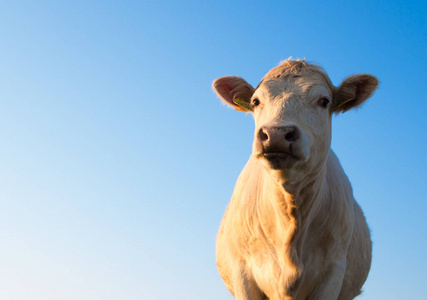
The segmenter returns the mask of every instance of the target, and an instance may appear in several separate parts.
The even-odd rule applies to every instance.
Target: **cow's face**
[[[255,122],[255,133],[253,147],[253,155],[262,161],[267,168],[277,170],[283,170],[287,177],[298,180],[301,175],[316,168],[324,162],[330,146],[331,136],[331,105],[333,97],[333,91],[322,78],[308,78],[289,75],[283,78],[269,79],[262,82],[252,95],[251,100]]]
[[[375,89],[378,83],[377,79],[370,75],[357,75],[349,77],[337,89],[332,85],[328,77],[321,68],[302,61],[287,61],[271,70],[264,78],[257,88],[253,89],[246,81],[239,77],[228,76],[217,79],[214,83],[214,88],[224,101],[232,105],[238,110],[253,112],[255,123],[255,133],[253,147],[253,156],[261,160],[267,169],[279,173],[282,180],[290,181],[299,181],[308,174],[320,169],[324,164],[330,147],[331,137],[331,119],[332,113],[342,112],[359,105],[369,97]]]

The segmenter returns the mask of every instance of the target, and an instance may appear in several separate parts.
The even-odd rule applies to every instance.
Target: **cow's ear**
[[[226,76],[214,80],[213,84],[213,88],[220,98],[227,104],[240,111],[247,112],[252,111],[250,103],[251,98],[254,92],[254,88],[242,78],[237,76]]]
[[[361,74],[359,75],[353,75],[346,78],[336,90],[334,97],[332,112],[336,113],[345,112],[350,109],[356,107],[360,105],[371,96],[376,89],[379,82],[377,78],[371,75],[365,74]]]

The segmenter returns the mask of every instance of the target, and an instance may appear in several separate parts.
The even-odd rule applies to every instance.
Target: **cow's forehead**
[[[287,98],[292,96],[303,97],[309,97],[316,93],[321,93],[327,95],[332,93],[331,87],[325,81],[321,76],[312,76],[308,77],[304,76],[292,76],[288,75],[288,76],[281,78],[272,78],[262,81],[258,86],[254,94],[254,97],[259,97],[278,98],[276,97]]]
[[[320,66],[306,62],[305,60],[285,60],[280,64],[269,71],[264,77],[261,82],[258,86],[259,87],[265,82],[272,80],[286,80],[283,82],[291,86],[293,84],[292,80],[299,85],[304,88],[308,88],[314,85],[323,85],[332,92],[333,92],[335,88],[332,83],[330,79],[324,70]]]

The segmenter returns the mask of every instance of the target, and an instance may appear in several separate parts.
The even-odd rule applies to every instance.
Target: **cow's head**
[[[373,76],[364,74],[351,76],[345,79],[339,87],[334,87],[323,69],[315,65],[307,63],[303,60],[286,60],[276,67],[269,71],[255,89],[242,78],[234,76],[227,76],[216,79],[213,84],[213,88],[222,99],[237,110],[247,112],[252,112],[255,120],[255,136],[253,146],[253,156],[261,160],[266,168],[280,174],[287,181],[299,181],[304,176],[321,168],[324,164],[330,147],[331,137],[331,117],[333,113],[344,112],[360,105],[371,96],[378,84],[378,80]]]

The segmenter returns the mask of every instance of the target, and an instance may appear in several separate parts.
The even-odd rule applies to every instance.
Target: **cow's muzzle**
[[[267,124],[260,127],[256,135],[256,141],[254,150],[254,154],[259,158],[274,159],[291,159],[304,160],[308,157],[307,144],[305,136],[302,130],[297,125],[293,124],[280,125],[274,124]]]

